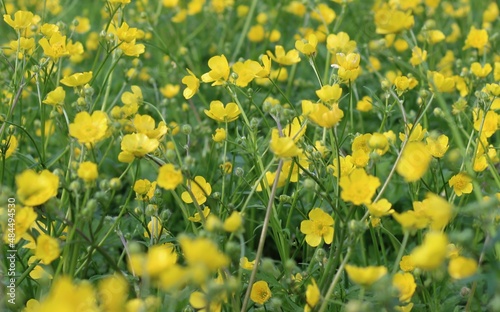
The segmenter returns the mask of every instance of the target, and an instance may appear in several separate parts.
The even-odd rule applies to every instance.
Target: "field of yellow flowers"
[[[0,0],[0,180],[1,275],[0,311],[52,312],[233,311],[387,311],[500,311],[500,116],[500,8],[495,0],[92,0]]]

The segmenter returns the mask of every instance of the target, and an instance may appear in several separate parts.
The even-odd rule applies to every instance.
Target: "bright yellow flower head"
[[[377,266],[359,267],[347,264],[345,268],[349,278],[355,283],[365,287],[371,285],[387,274],[387,268],[383,266]]]
[[[265,303],[271,298],[272,294],[267,282],[265,281],[256,281],[252,286],[250,298],[254,302],[262,305]]]
[[[207,182],[204,177],[200,176],[196,176],[194,180],[189,180],[187,183],[187,187],[190,188],[192,195],[187,191],[184,191],[181,195],[182,200],[186,203],[193,203],[194,200],[196,200],[197,204],[200,205],[206,202],[207,196],[211,195],[212,189],[211,184]]]
[[[318,303],[321,297],[321,293],[314,279],[310,279],[312,283],[307,286],[306,293],[306,305],[304,311],[305,312],[311,311]]]
[[[325,128],[330,128],[336,126],[340,121],[344,115],[343,111],[339,108],[338,104],[332,104],[331,108],[327,106],[320,103],[313,103],[308,100],[302,100],[302,111],[303,115],[318,125]]]
[[[180,90],[180,86],[177,84],[175,85],[171,84],[167,84],[160,88],[160,91],[164,97],[169,98],[169,99],[174,97],[178,94]]]
[[[416,285],[414,277],[411,273],[396,273],[393,277],[393,283],[394,287],[398,290],[400,302],[409,302],[414,293],[416,289]]]
[[[336,53],[336,57],[338,65],[338,75],[341,80],[345,82],[350,81],[354,81],[358,77],[361,72],[360,61],[360,55],[356,53],[348,53],[347,55],[343,53]]]
[[[157,179],[158,185],[163,188],[167,190],[174,190],[178,185],[182,183],[183,179],[183,176],[180,170],[175,169],[174,165],[170,164],[166,164],[160,167]]]
[[[48,41],[45,37],[39,40],[39,45],[43,48],[44,54],[51,58],[55,61],[64,56],[68,56],[69,52],[66,46],[66,36],[62,36],[59,32],[55,32]]]
[[[105,311],[125,311],[125,304],[128,298],[129,285],[127,281],[123,276],[116,274],[107,276],[100,280],[97,289],[98,294],[101,308]]]
[[[73,137],[77,139],[81,144],[95,144],[105,138],[107,133],[109,121],[108,117],[106,113],[101,111],[96,111],[91,115],[87,112],[81,112],[76,115],[73,123],[69,125],[69,134]]]
[[[349,54],[355,51],[357,45],[355,41],[350,39],[349,35],[344,32],[340,32],[336,34],[329,34],[326,39],[327,50],[328,49],[332,55],[339,53]]]
[[[159,142],[157,139],[153,139],[149,138],[146,134],[142,133],[132,133],[124,136],[121,143],[121,147],[122,151],[118,157],[120,162],[132,162],[136,158],[140,158],[145,156],[146,154],[154,152],[159,146]]]
[[[204,110],[205,114],[212,119],[219,122],[231,122],[236,120],[240,116],[241,112],[237,104],[232,102],[228,103],[226,106],[220,101],[217,100],[210,103],[210,110]]]
[[[199,212],[196,212],[192,217],[188,217],[188,220],[194,222],[201,222],[201,216]],[[203,215],[205,219],[209,216],[211,211],[209,207],[205,207],[203,210]]]
[[[212,135],[213,140],[216,142],[223,142],[226,138],[226,132],[224,128],[218,128],[215,130],[215,134]]]
[[[368,175],[364,169],[357,168],[352,171],[350,175],[346,176],[341,176],[339,185],[342,187],[341,198],[345,201],[351,202],[355,205],[370,204],[373,196],[380,185],[380,180],[374,176]]]
[[[86,182],[92,182],[96,180],[98,176],[98,171],[97,164],[94,163],[90,161],[86,161],[81,163],[78,169],[77,173],[78,177],[85,181]]]
[[[202,81],[206,83],[214,82],[211,85],[214,86],[221,85],[228,80],[230,72],[230,68],[227,59],[223,54],[219,56],[214,56],[208,60],[208,65],[211,70],[201,76]]]
[[[179,241],[185,260],[189,267],[195,268],[199,267],[213,273],[220,269],[230,265],[230,258],[219,250],[216,244],[208,238],[190,238],[186,236],[179,237]]]
[[[403,150],[401,158],[396,167],[396,172],[400,175],[408,182],[414,182],[419,180],[426,173],[432,159],[432,157],[428,149],[424,143],[420,142],[409,142]]]
[[[3,17],[4,21],[15,30],[22,30],[32,25],[33,21],[34,15],[32,12],[26,11],[18,11],[14,13],[14,19],[8,14],[4,14]]]
[[[251,261],[246,257],[244,257],[240,259],[240,267],[246,270],[252,270],[255,264],[255,260]]]
[[[484,78],[490,74],[493,68],[492,67],[489,63],[488,63],[483,66],[479,62],[475,62],[471,64],[471,72],[478,78]]]
[[[295,43],[295,48],[302,53],[307,56],[311,56],[316,54],[316,48],[318,41],[317,37],[313,34],[309,34],[309,36],[307,36],[307,40],[305,39],[301,40],[297,40]]]
[[[133,188],[136,193],[136,199],[141,200],[148,200],[152,198],[156,189],[156,185],[157,183],[156,181],[152,183],[149,180],[145,179],[138,179],[134,184]]]
[[[155,120],[151,116],[147,115],[142,115],[136,114],[133,120],[133,126],[138,133],[143,133],[147,135],[151,139],[156,139],[160,140],[167,132],[168,129],[164,121],[162,121],[159,123],[157,128],[155,128]]]
[[[322,89],[316,90],[316,94],[320,99],[323,103],[337,102],[340,98],[342,94],[342,88],[337,84],[333,84],[335,85],[325,85],[320,88]]]
[[[240,213],[236,211],[233,211],[231,215],[224,221],[223,226],[224,231],[232,233],[237,231],[241,228],[243,221],[243,219]]]
[[[358,101],[356,105],[356,109],[362,112],[368,112],[372,110],[373,106],[372,102],[373,102],[372,98],[369,96],[365,96],[359,101]]]
[[[18,146],[18,140],[14,135],[10,135],[6,140],[2,140],[0,146],[6,147],[5,155],[5,159],[9,158],[16,150]],[[1,149],[0,150],[0,157],[2,157],[3,152],[3,148]]]
[[[427,51],[415,46],[412,50],[412,55],[409,61],[411,65],[415,67],[416,66],[426,61],[427,57]]]
[[[477,132],[481,130],[481,134],[488,138],[492,136],[498,129],[500,122],[500,117],[495,111],[489,110],[485,115],[483,110],[479,109],[474,109],[473,112],[474,128]]]
[[[187,70],[189,74],[189,75],[183,77],[182,82],[182,83],[186,85],[186,87],[183,92],[183,95],[185,99],[189,99],[195,95],[199,89],[200,83],[199,79],[195,76],[193,72],[188,69]]]
[[[425,235],[423,243],[419,246],[413,249],[410,256],[411,256],[414,266],[420,268],[424,270],[431,270],[435,269],[440,266],[445,259],[447,251],[448,239],[445,233],[437,232],[430,232]]]
[[[428,148],[432,156],[436,158],[440,158],[444,156],[449,147],[448,142],[449,140],[447,136],[443,134],[436,138],[430,137],[429,136],[426,140],[427,148]]]
[[[97,301],[94,290],[90,282],[84,281],[79,284],[74,284],[69,277],[61,277],[53,283],[50,292],[43,301],[41,301],[37,311],[41,311],[45,312],[52,311],[74,311],[76,306],[83,310],[91,312],[95,312],[99,311],[97,304]]]
[[[315,208],[310,211],[308,215],[310,220],[305,220],[301,222],[300,229],[301,232],[306,235],[306,243],[312,247],[317,247],[323,239],[326,244],[331,244],[333,240],[334,232],[334,220],[329,214],[325,213],[321,208]]]
[[[472,180],[470,176],[468,176],[465,172],[461,172],[457,174],[450,178],[449,183],[450,187],[452,187],[454,191],[457,196],[461,196],[464,194],[469,194],[471,193],[473,189]]]
[[[88,72],[78,73],[76,73],[70,76],[64,78],[60,80],[61,83],[69,87],[75,87],[82,86],[88,83],[92,78],[92,71]]]
[[[16,245],[32,226],[36,220],[38,216],[32,207],[16,207],[15,218],[15,237],[14,242]],[[5,231],[3,237],[5,243],[10,243],[12,240],[12,236],[9,237],[10,231]]]
[[[274,61],[280,64],[285,66],[292,65],[296,63],[300,62],[299,52],[297,50],[293,49],[287,52],[286,53],[283,47],[284,46],[278,45],[275,48],[275,54],[268,50],[267,55]]]
[[[327,4],[323,3],[319,3],[316,8],[312,11],[311,16],[314,19],[320,22],[328,25],[331,24],[336,17],[336,14],[334,10],[330,8]]]
[[[394,211],[395,210],[391,209],[392,205],[387,199],[381,199],[374,203],[372,203],[367,205],[368,211],[369,211],[371,216],[376,217],[381,217],[389,215],[393,213]]]
[[[58,258],[60,254],[60,250],[59,243],[57,239],[45,234],[41,234],[37,239],[35,254],[36,258],[41,260],[41,263],[45,264],[49,264],[53,261]]]
[[[64,89],[60,86],[48,93],[45,99],[42,103],[50,105],[63,105],[64,103],[65,96],[66,94],[64,90]]]
[[[465,42],[464,49],[473,48],[475,48],[481,51],[488,45],[488,40],[489,40],[487,31],[484,29],[477,29],[473,26],[472,26]]]
[[[22,203],[27,206],[38,206],[43,204],[51,198],[56,196],[59,184],[59,177],[47,170],[44,170],[38,174],[33,170],[29,169],[16,176],[17,196]]]
[[[297,156],[302,153],[302,149],[297,146],[294,139],[286,136],[280,137],[277,129],[273,129],[270,143],[270,147],[273,153],[277,156],[283,158],[288,158]]]
[[[159,274],[175,264],[176,264],[178,256],[172,243],[165,243],[167,244],[157,245],[151,246],[148,251],[145,266],[146,271],[149,276],[154,277],[158,276]]]

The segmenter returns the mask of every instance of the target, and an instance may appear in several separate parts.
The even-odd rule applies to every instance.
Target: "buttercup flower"
[[[186,87],[183,92],[183,95],[185,99],[189,99],[193,97],[197,92],[199,88],[200,84],[199,80],[190,69],[185,69],[188,71],[189,75],[183,77],[182,82],[182,83],[186,85]]]
[[[236,211],[233,211],[231,215],[224,221],[223,226],[224,231],[232,233],[237,231],[240,229],[243,222],[243,219],[240,213]]]
[[[224,128],[218,128],[215,130],[215,134],[212,135],[213,140],[216,142],[221,142],[225,140],[226,138],[226,132]]]
[[[85,161],[87,162],[82,162],[79,167],[77,173],[78,177],[85,181],[86,182],[92,182],[97,179],[98,175],[98,171],[97,164],[94,163],[90,161]]]
[[[377,266],[359,267],[347,264],[345,267],[345,269],[349,277],[353,282],[362,286],[366,287],[371,285],[387,274],[387,268],[383,266]]]
[[[174,190],[178,185],[182,183],[183,179],[183,176],[181,171],[175,169],[174,165],[170,164],[166,164],[161,167],[160,167],[157,180],[159,186],[167,190]]]
[[[402,153],[401,159],[396,166],[396,170],[398,174],[402,176],[407,182],[414,182],[419,180],[426,172],[430,164],[432,157],[429,151],[426,147],[424,143],[420,142],[409,142],[406,146]]]
[[[317,285],[315,280],[311,278],[311,284],[308,285],[306,291],[306,305],[304,309],[304,312],[308,312],[312,310],[318,303],[321,297],[321,294],[318,286]]]
[[[59,183],[59,177],[47,170],[44,170],[38,174],[34,170],[29,169],[16,176],[17,196],[22,203],[27,206],[38,206],[43,204],[51,198],[56,197]]]
[[[302,149],[300,149],[292,138],[286,136],[280,137],[277,129],[273,129],[271,138],[270,147],[274,154],[279,157],[284,158],[288,158],[297,156],[302,153]]]
[[[342,187],[341,197],[343,200],[351,202],[355,205],[367,204],[367,205],[371,203],[371,200],[377,189],[381,184],[379,179],[374,176],[368,175],[364,169],[354,169],[349,176],[341,176],[339,185]]]
[[[208,65],[210,68],[212,70],[202,75],[201,78],[203,82],[208,83],[213,82],[212,86],[222,85],[226,81],[228,80],[229,76],[230,70],[227,59],[224,55],[214,56],[208,60]]]
[[[272,294],[267,282],[263,281],[256,281],[252,286],[250,298],[255,302],[262,305],[264,304],[271,298]]]
[[[315,247],[319,245],[323,239],[326,244],[331,244],[333,240],[334,233],[334,229],[333,227],[334,221],[332,217],[319,208],[315,208],[310,211],[308,215],[310,220],[305,220],[301,222],[300,231],[306,235],[306,241],[310,246]]]
[[[284,46],[278,45],[275,48],[275,54],[268,50],[267,55],[274,61],[282,65],[288,66],[300,62],[299,52],[297,50],[293,49],[287,52],[286,53],[283,47]]]
[[[411,273],[396,273],[393,278],[393,286],[398,290],[399,294],[399,300],[402,302],[406,302],[410,301],[416,289],[416,285],[414,277]]]
[[[420,268],[424,270],[431,270],[435,269],[440,266],[446,257],[448,241],[446,234],[438,232],[430,232],[425,235],[423,243],[419,246],[413,249],[411,256],[412,261],[415,267]]]
[[[317,37],[313,34],[311,34],[307,36],[307,40],[303,39],[304,40],[297,40],[295,43],[295,48],[302,53],[307,56],[310,56],[315,54],[316,52],[316,48],[318,41]]]
[[[193,222],[201,222],[201,220],[202,220],[199,212],[196,212],[192,217],[188,217],[188,221],[189,220]],[[209,216],[210,212],[211,211],[209,207],[205,207],[203,210],[203,215],[205,218],[205,219]]]
[[[69,125],[69,134],[78,140],[80,144],[95,144],[105,138],[107,133],[109,121],[108,117],[106,113],[101,111],[95,111],[91,116],[88,112],[84,111],[77,114],[73,123]]]
[[[39,45],[43,48],[44,54],[51,58],[55,61],[64,56],[68,56],[69,52],[66,47],[66,36],[62,36],[59,32],[55,32],[48,41],[45,37],[39,40]]]
[[[64,104],[64,100],[66,94],[64,90],[60,85],[59,87],[48,93],[45,99],[42,103],[50,105],[60,105]]]
[[[75,87],[82,86],[88,83],[92,78],[92,71],[88,72],[78,73],[76,73],[70,76],[64,78],[60,80],[61,83],[69,87]]]
[[[487,31],[484,29],[477,29],[473,26],[472,26],[467,37],[465,42],[464,49],[471,48],[475,48],[481,51],[485,48],[488,44],[489,39]]]
[[[60,249],[59,244],[57,239],[45,234],[41,234],[37,239],[35,254],[35,257],[41,260],[41,263],[45,264],[49,264],[60,256]]]
[[[472,180],[465,172],[460,172],[452,177],[451,179],[450,177],[449,183],[450,187],[452,187],[454,191],[457,196],[460,196],[464,194],[469,194],[471,193],[473,189]]]
[[[34,13],[27,11],[17,11],[14,15],[14,19],[8,14],[4,14],[3,17],[4,21],[15,30],[21,30],[26,28],[33,24]]]
[[[121,143],[121,147],[122,151],[117,158],[122,162],[126,162],[127,163],[131,162],[136,158],[140,158],[145,156],[146,154],[151,153],[157,149],[159,145],[159,141],[157,139],[153,139],[149,138],[146,134],[140,133],[136,133],[130,134],[124,136]]]
[[[252,270],[255,264],[255,260],[251,261],[246,257],[244,257],[240,259],[240,267],[246,270]]]
[[[220,101],[212,101],[210,104],[210,110],[204,110],[205,114],[209,117],[216,121],[221,122],[231,122],[237,119],[241,113],[241,112],[237,104],[232,102],[225,105]]]
[[[451,277],[455,279],[461,279],[469,277],[475,274],[477,270],[478,266],[476,260],[469,258],[459,256],[451,259],[448,266],[448,272]]]
[[[194,199],[198,203],[196,204],[201,205],[206,202],[207,197],[211,194],[212,190],[211,185],[206,181],[204,177],[200,176],[196,176],[194,180],[189,180],[187,183],[187,187],[190,188],[192,195],[188,192],[184,191],[181,195],[182,200],[186,203],[193,203]]]

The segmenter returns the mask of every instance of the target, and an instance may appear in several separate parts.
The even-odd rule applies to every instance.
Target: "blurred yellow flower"
[[[308,285],[306,289],[306,305],[303,312],[307,312],[312,311],[312,310],[318,303],[321,297],[321,293],[318,286],[315,281],[313,277],[311,280],[311,284]]]
[[[218,270],[227,266],[230,264],[230,258],[219,250],[216,244],[208,238],[190,238],[186,236],[182,236],[178,238],[186,262],[188,266],[193,268],[200,267],[207,270],[212,273],[214,273]]]
[[[183,179],[182,171],[176,170],[173,164],[166,164],[161,166],[158,173],[157,182],[159,186],[167,190],[174,190],[178,185],[182,183]]]
[[[410,301],[416,289],[416,285],[414,277],[411,273],[396,273],[393,277],[392,283],[394,287],[398,290],[399,296],[399,301],[404,303]]]
[[[199,89],[200,83],[199,79],[197,78],[191,70],[187,69],[186,70],[188,71],[189,75],[183,77],[182,79],[182,83],[186,85],[186,87],[183,92],[183,95],[185,99],[189,99],[195,95]]]
[[[410,255],[413,263],[415,267],[420,268],[424,270],[431,270],[435,269],[441,265],[446,257],[447,251],[448,239],[445,233],[437,232],[428,232],[425,236],[423,241],[421,245],[413,249]]]
[[[428,148],[431,155],[436,158],[440,158],[444,156],[449,147],[448,142],[449,140],[447,136],[443,134],[436,138],[435,138],[431,136],[426,139],[426,143],[427,147]]]
[[[16,176],[17,196],[22,203],[27,206],[38,206],[43,204],[51,198],[56,196],[57,194],[59,183],[59,177],[47,170],[44,170],[38,174],[34,170],[29,169]]]
[[[10,135],[6,140],[2,140],[0,146],[3,148],[0,148],[0,159],[3,155],[2,156],[4,150],[5,152],[5,159],[9,158],[16,150],[18,146],[18,140],[14,135]]]
[[[264,304],[271,298],[272,294],[267,282],[265,281],[257,281],[252,285],[250,297],[254,302],[259,304],[262,305]]]
[[[366,287],[371,285],[380,279],[387,274],[387,268],[383,266],[377,266],[359,267],[347,264],[345,268],[349,278],[355,283],[362,286]]]
[[[86,182],[92,182],[96,180],[98,176],[98,170],[97,166],[98,165],[93,162],[89,161],[85,161],[80,164],[78,169],[77,172],[78,177],[85,181]]]
[[[275,52],[274,54],[270,51],[268,49],[267,54],[273,61],[285,66],[292,65],[296,63],[300,62],[299,52],[297,50],[293,49],[292,49],[285,53],[285,49],[281,45],[277,45],[275,48]]]
[[[44,54],[51,58],[55,61],[64,56],[68,56],[69,52],[66,47],[66,36],[62,36],[58,31],[51,36],[49,40],[44,37],[40,39],[38,43],[42,47]]]
[[[313,34],[309,34],[306,39],[297,40],[295,43],[295,48],[300,52],[307,56],[312,56],[316,54],[316,48],[318,41],[317,37]]]
[[[57,239],[45,234],[41,234],[37,239],[35,253],[35,257],[41,260],[41,263],[45,264],[49,264],[56,259],[59,258],[60,250],[59,243]]]
[[[376,9],[375,12],[374,20],[376,27],[376,34],[389,34],[398,33],[404,30],[407,30],[413,27],[414,23],[414,18],[411,10],[404,12],[392,7],[387,3]]]
[[[308,216],[310,220],[305,220],[301,222],[300,229],[301,232],[307,236],[305,238],[308,245],[312,247],[316,247],[324,240],[326,244],[331,244],[333,240],[334,232],[334,220],[329,214],[325,213],[322,209],[318,208],[314,208],[309,212]]]
[[[401,270],[402,270],[405,272],[409,272],[414,270],[414,267],[411,256],[407,255],[404,255],[406,256],[403,256],[399,264]]]
[[[196,176],[194,180],[188,180],[187,184],[187,188],[191,190],[192,196],[188,191],[184,191],[181,195],[182,200],[186,203],[189,204],[196,200],[197,204],[200,205],[206,202],[207,196],[211,195],[212,189],[210,183],[207,182],[204,177],[200,176]]]
[[[356,105],[356,109],[362,112],[367,112],[371,111],[373,107],[372,103],[373,101],[371,97],[369,96],[365,96],[360,100],[358,101]]]
[[[157,139],[153,139],[149,138],[146,134],[142,133],[132,133],[124,136],[121,142],[121,151],[118,157],[119,161],[128,163],[132,162],[136,158],[140,158],[145,156],[146,154],[154,152],[159,146],[159,142]]]
[[[237,231],[241,228],[243,221],[243,219],[240,213],[236,211],[233,211],[229,217],[224,221],[223,225],[223,229],[224,231],[232,233]]]
[[[339,84],[336,84],[332,85],[325,85],[320,88],[322,89],[316,90],[316,94],[320,99],[322,102],[326,103],[337,102],[340,98],[342,94],[342,89]]]
[[[326,128],[330,128],[336,126],[344,116],[344,112],[340,109],[338,104],[334,104],[329,107],[323,104],[319,103],[314,103],[308,100],[302,100],[302,114],[316,124],[322,127]]]
[[[297,156],[302,153],[302,149],[300,149],[292,138],[286,136],[280,137],[277,129],[273,129],[270,144],[270,148],[273,153],[277,156],[281,158],[288,158]]]
[[[42,103],[50,105],[63,105],[64,103],[66,92],[65,94],[64,88],[60,86],[48,93],[45,99]]]
[[[412,48],[412,55],[409,61],[411,65],[415,67],[416,66],[426,61],[427,57],[427,51],[415,46],[416,47]]]
[[[22,30],[32,25],[34,17],[33,13],[29,11],[25,11],[19,10],[21,11],[16,11],[14,14],[14,19],[8,14],[4,14],[3,17],[4,21],[15,30]]]
[[[471,26],[471,28],[465,42],[463,49],[474,48],[478,49],[481,52],[488,45],[489,39],[487,31],[484,29],[477,29],[473,26]]]
[[[396,166],[396,170],[398,174],[402,176],[407,182],[414,182],[419,180],[427,171],[431,161],[432,157],[429,151],[424,143],[420,142],[409,142],[405,147],[403,151],[400,160]]]
[[[221,142],[225,140],[226,138],[226,132],[224,128],[217,128],[212,136],[213,140],[216,142]]]
[[[255,260],[251,261],[246,257],[244,257],[240,259],[240,267],[246,270],[252,270],[255,264]]]
[[[375,202],[367,205],[368,211],[369,211],[371,216],[376,217],[381,217],[389,215],[393,213],[394,211],[395,210],[391,209],[392,205],[387,199],[383,198]]]
[[[196,212],[192,217],[188,217],[188,220],[194,222],[201,222],[201,220],[202,220],[199,212]],[[203,215],[205,219],[208,217],[211,211],[209,207],[205,207],[203,210]]]
[[[490,74],[493,68],[492,67],[489,63],[487,63],[483,66],[478,62],[473,62],[471,65],[471,71],[476,77],[480,78],[484,78]]]
[[[87,281],[84,281],[78,284],[73,283],[70,277],[64,276],[56,280],[53,284],[48,295],[45,298],[40,304],[36,311],[74,311],[75,307],[87,311],[99,311],[97,304],[97,300],[95,297],[95,293],[91,283]]]
[[[478,265],[475,259],[467,258],[462,256],[458,256],[451,259],[448,265],[448,272],[451,277],[455,279],[462,279],[467,278],[473,275],[477,272]]]
[[[121,311],[125,311],[125,304],[128,298],[129,285],[126,279],[122,276],[118,274],[109,275],[100,280],[97,287],[97,292],[99,299],[101,309],[105,311],[115,311],[113,312]]]

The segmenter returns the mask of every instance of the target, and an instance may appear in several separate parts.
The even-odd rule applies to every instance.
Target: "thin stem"
[[[340,278],[340,277],[344,270],[344,268],[348,261],[350,257],[351,253],[351,248],[348,248],[347,252],[344,259],[341,264],[336,273],[324,298],[324,300],[319,310],[317,311],[322,312],[324,312],[326,309],[328,305],[328,301],[331,296],[332,296],[334,289]]]

